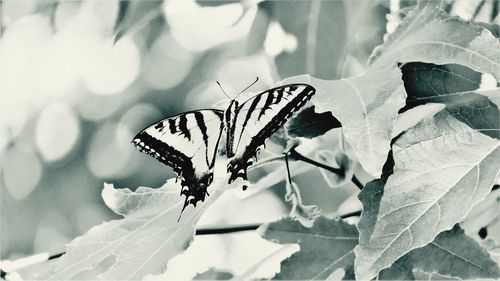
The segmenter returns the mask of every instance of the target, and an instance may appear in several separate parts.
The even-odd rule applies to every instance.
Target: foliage
[[[110,222],[94,227],[83,236],[75,240],[67,246],[65,257],[52,265],[44,272],[36,276],[37,278],[52,280],[70,279],[85,270],[92,269],[102,261],[109,257],[115,257],[115,263],[105,271],[98,276],[107,279],[141,279],[149,274],[159,274],[164,270],[166,261],[186,249],[191,242],[195,229],[195,224],[205,209],[215,200],[219,197],[223,190],[222,180],[214,182],[214,192],[201,208],[190,208],[185,212],[182,218],[179,217],[179,206],[183,205],[183,200],[178,194],[178,184],[171,180],[163,186],[156,189],[141,187],[134,192],[127,189],[116,189],[111,185],[105,185],[102,196],[107,206],[125,218]]]
[[[299,252],[294,254],[289,258],[285,260],[281,263],[281,272],[276,275],[273,279],[282,280],[299,279],[304,280],[310,280],[325,279],[338,269],[347,269],[352,268],[354,261],[354,248],[357,244],[358,240],[358,232],[356,227],[338,219],[328,219],[324,217],[318,217],[310,228],[304,227],[300,222],[287,219],[285,219],[262,226],[260,230],[261,234],[264,238],[274,242],[282,244],[289,243],[298,243],[301,247]]]
[[[108,122],[98,126],[89,125],[88,132],[97,135],[96,140],[126,136],[187,102],[189,110],[216,102],[206,81],[219,80],[214,68],[231,77],[228,88],[239,88],[242,79],[261,75],[261,88],[290,83],[308,83],[317,90],[309,105],[299,112],[267,144],[267,149],[250,171],[252,186],[243,193],[239,184],[227,185],[227,174],[217,171],[206,200],[196,208],[189,206],[178,221],[183,199],[179,194],[181,187],[171,178],[159,188],[144,187],[139,183],[159,174],[165,177],[163,168],[143,159],[137,165],[150,166],[141,172],[132,166],[95,176],[100,179],[124,180],[127,186],[141,185],[134,191],[105,184],[102,196],[105,203],[119,218],[95,226],[69,243],[63,256],[28,278],[68,280],[85,278],[158,280],[194,247],[195,232],[203,216],[234,216],[245,200],[255,198],[276,185],[273,204],[284,204],[280,214],[288,217],[262,224],[254,241],[264,242],[270,253],[242,269],[247,253],[241,250],[233,268],[217,265],[215,256],[224,246],[206,252],[197,259],[213,263],[202,270],[194,265],[198,260],[184,260],[185,266],[194,268],[193,279],[259,278],[315,280],[333,279],[380,280],[457,280],[500,277],[498,243],[499,201],[498,183],[500,168],[500,45],[497,7],[492,6],[489,16],[484,16],[483,5],[467,19],[456,16],[465,4],[434,1],[401,2],[398,10],[383,1],[169,1],[116,1],[111,19],[93,18],[105,27],[95,29],[114,49],[136,40],[148,58],[144,63],[144,80],[115,88],[128,94],[119,99],[100,97],[98,102],[109,108]],[[120,161],[122,143],[111,144],[109,148],[86,158],[89,163],[105,164]],[[53,1],[52,5],[38,7],[33,11],[55,17],[62,2]],[[271,212],[272,207],[261,203],[250,207],[250,214]],[[143,105],[134,112],[122,112],[120,108],[139,100]],[[136,92],[145,82],[157,88],[140,97]],[[292,179],[288,179],[282,154],[288,152]],[[170,58],[156,73],[155,55]],[[87,13],[99,5],[88,0],[81,5]],[[81,79],[94,91],[98,77]],[[359,208],[350,213],[341,213],[347,203]],[[190,92],[181,101],[170,97],[180,92]],[[300,249],[293,253],[284,244],[297,244]],[[165,179],[159,177],[147,183],[152,186]],[[278,261],[278,268],[263,270]],[[102,142],[96,141],[88,146],[92,149]],[[354,205],[348,197],[360,199]],[[10,34],[8,25],[1,33]],[[111,158],[99,158],[109,152]],[[152,110],[143,104],[155,105]]]

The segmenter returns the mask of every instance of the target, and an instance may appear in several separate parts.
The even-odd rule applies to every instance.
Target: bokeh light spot
[[[286,35],[280,24],[277,22],[271,22],[269,25],[265,41],[264,42],[264,49],[266,53],[270,56],[276,56],[283,52],[285,45],[285,39]]]
[[[154,105],[146,103],[140,103],[133,106],[124,113],[120,119],[120,123],[126,126],[129,130],[131,132],[137,133],[141,130],[145,128],[145,126],[149,125],[159,120],[163,117],[159,109],[154,106]]]
[[[87,94],[77,105],[77,110],[81,117],[86,120],[95,121],[99,121],[103,119],[107,118],[116,112],[121,107],[124,100],[121,96],[117,95],[102,95]]]
[[[25,0],[21,1],[15,0],[2,0],[2,15],[0,24],[8,25],[15,20],[21,17],[31,14],[36,8],[38,4],[36,0]]]
[[[131,158],[131,153],[134,149],[131,143],[133,136],[129,129],[124,124],[109,123],[105,123],[97,130],[92,139],[87,157],[87,164],[92,174],[99,178],[120,178],[130,173],[131,172],[125,169]]]
[[[188,92],[185,101],[185,107],[189,109],[196,109],[209,107],[213,107],[223,109],[228,105],[228,100],[216,83],[211,81],[212,82],[207,82],[201,83]],[[229,86],[224,84],[223,87],[229,94],[234,93],[234,89]]]
[[[65,213],[49,210],[44,214],[39,223],[36,232],[33,243],[34,253],[51,252],[57,252],[61,250],[63,245],[69,242],[72,238],[68,235],[71,233],[71,225],[67,218]]]
[[[41,113],[38,119],[36,129],[36,143],[43,159],[49,162],[59,160],[68,154],[77,142],[80,132],[79,122],[76,115],[69,106],[61,103],[54,103],[54,104],[47,106]]]
[[[274,57],[280,54],[284,51],[291,53],[296,50],[298,45],[298,41],[296,37],[292,34],[286,33],[278,22],[272,22],[269,26],[263,46],[266,53],[270,56]]]
[[[140,62],[140,54],[138,48],[132,39],[128,37],[124,37],[114,45],[110,40],[104,40],[95,44],[92,49],[94,57],[87,63],[84,75],[84,79],[89,90],[97,94],[105,95],[118,93],[126,89],[136,78],[139,72]]]
[[[231,87],[237,91],[244,88],[255,80],[256,76],[260,78],[257,84],[252,86],[247,92],[253,92],[259,89],[264,89],[263,86],[268,86],[274,84],[268,59],[264,54],[260,54],[255,56],[242,57],[237,59],[229,60],[220,67],[217,76],[218,80],[222,82],[224,87]]]
[[[83,233],[88,230],[92,227],[99,224],[108,219],[105,215],[103,211],[102,211],[104,207],[98,205],[94,203],[89,203],[83,204],[76,210],[76,222],[79,233]]]
[[[33,190],[37,187],[42,175],[42,167],[41,162],[33,151],[16,146],[7,151],[3,164],[3,179],[9,193],[17,200],[21,200],[29,196]]]
[[[494,76],[488,73],[483,73],[481,76],[480,89],[483,90],[492,90],[497,88],[497,85],[498,83]]]
[[[185,79],[192,67],[194,59],[193,53],[180,47],[169,35],[164,35],[156,40],[151,50],[146,57],[144,65],[144,78],[152,88],[159,89],[166,89],[174,87],[180,83]]]
[[[170,1],[165,1],[164,8],[165,16],[171,29],[172,35],[177,42],[185,48],[194,51],[203,51],[223,43],[240,39],[247,35],[257,11],[256,7],[246,10],[244,15],[243,4],[235,3],[226,4],[215,7],[203,7],[199,5],[193,0],[172,0]]]

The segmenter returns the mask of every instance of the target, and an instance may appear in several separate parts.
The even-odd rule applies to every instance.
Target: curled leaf
[[[319,208],[315,205],[303,205],[302,200],[298,186],[293,182],[287,181],[286,185],[286,189],[285,200],[292,202],[292,208],[290,213],[290,217],[299,221],[302,225],[310,227],[314,222],[314,221],[320,214]]]

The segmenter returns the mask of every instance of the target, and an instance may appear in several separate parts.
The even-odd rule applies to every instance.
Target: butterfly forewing
[[[314,88],[305,84],[291,84],[269,90],[255,96],[243,103],[238,110],[232,130],[233,143],[232,147],[228,147],[228,154],[231,158],[228,165],[228,171],[231,175],[229,181],[230,183],[239,177],[245,180],[247,179],[246,170],[252,163],[259,147],[264,144],[265,140],[275,132],[298,110],[308,101],[315,92]]]
[[[186,196],[185,206],[190,203],[194,205],[199,201],[203,201],[207,192],[206,189],[213,179],[213,170],[217,153],[217,149],[222,133],[222,125],[223,111],[219,110],[198,110],[177,115],[160,121],[148,127],[137,135],[134,139],[133,142],[140,150],[154,157],[161,162],[172,167],[179,176],[183,188],[181,194]]]
[[[141,132],[134,138],[133,143],[142,151],[154,157],[164,164],[171,166],[178,175],[181,181],[182,189],[181,194],[186,196],[184,208],[189,204],[195,205],[199,201],[203,201],[207,193],[207,187],[212,183],[215,161],[220,140],[224,131],[228,134],[226,142],[226,154],[229,161],[227,168],[230,175],[229,184],[238,178],[247,179],[247,169],[252,163],[260,146],[290,118],[292,114],[299,110],[315,92],[314,88],[305,84],[290,84],[263,92],[251,98],[238,107],[236,101],[232,101],[225,114],[220,110],[198,110],[177,115],[158,122],[150,126]]]

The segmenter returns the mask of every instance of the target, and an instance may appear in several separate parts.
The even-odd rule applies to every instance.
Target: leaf
[[[361,76],[338,80],[322,80],[306,75],[285,79],[282,83],[304,82],[312,85],[316,89],[316,93],[311,100],[319,111],[330,111],[333,115],[342,125],[345,140],[351,144],[354,154],[351,158],[358,159],[363,168],[373,176],[380,176],[381,170],[389,150],[394,120],[396,119],[398,110],[404,105],[405,94],[400,72],[396,65],[390,65],[384,66],[378,65],[371,67]]]
[[[500,275],[498,267],[484,248],[483,248],[473,239],[467,236],[459,226],[455,224],[455,227],[451,230],[440,233],[431,243],[422,248],[413,250],[397,260],[391,267],[381,271],[378,276],[380,280],[411,280],[415,279],[420,280],[419,276],[414,275],[415,269],[422,270],[452,277],[467,278],[494,278]],[[360,234],[360,245],[369,242],[369,236],[373,231],[379,210],[380,201],[383,195],[384,191],[385,180],[381,179],[370,181],[359,194],[359,198],[363,205],[363,210],[358,227]],[[387,165],[391,165],[389,160]]]
[[[162,0],[153,0],[143,1],[131,0],[129,1],[119,1],[119,6],[118,15],[115,22],[114,29],[115,36],[114,41],[115,43],[121,39],[127,32],[131,33],[144,28],[151,23],[157,24],[160,23],[154,20],[162,16],[161,6],[163,2]]]
[[[382,270],[379,274],[379,278],[383,280],[388,279],[408,279],[412,280],[414,278],[405,278],[401,275],[394,275],[395,272],[404,272],[411,273],[412,269],[417,280],[422,279],[415,272],[421,270],[439,275],[448,276],[453,279],[499,278],[500,276],[500,270],[497,264],[491,257],[487,250],[481,246],[472,238],[466,235],[457,223],[454,228],[451,230],[440,233],[433,241],[424,247],[413,250],[396,261],[390,268]]]
[[[464,229],[467,234],[477,238],[485,239],[491,237],[498,239],[500,239],[500,231],[497,234],[489,232],[493,232],[493,226],[500,221],[500,189],[497,189],[490,192],[487,196],[485,200],[478,204],[469,212],[467,216],[460,224]],[[479,232],[483,231],[482,237],[479,236]]]
[[[378,214],[370,214],[370,224],[362,219],[359,226],[360,232],[360,244],[355,250],[357,258],[355,268],[356,276],[362,280],[372,278],[381,270],[388,267],[396,260],[412,250],[424,246],[433,240],[441,231],[449,229],[463,218],[472,207],[485,198],[495,180],[500,169],[500,164],[497,160],[500,156],[499,142],[476,131],[452,117],[448,112],[442,111],[432,118],[423,121],[400,137],[393,145],[394,163],[394,173],[387,179]]]
[[[103,191],[104,202],[116,213],[125,217],[123,219],[110,221],[94,227],[82,236],[75,239],[67,245],[66,254],[50,265],[36,277],[40,279],[57,280],[65,280],[77,277],[78,273],[93,268],[105,259],[114,259],[113,264],[97,277],[104,279],[141,279],[148,274],[158,274],[164,271],[168,260],[184,251],[190,244],[194,235],[196,222],[207,207],[220,196],[224,189],[224,178],[218,178],[214,179],[208,200],[196,208],[189,207],[184,211],[180,222],[177,221],[185,199],[179,195],[180,186],[170,179],[165,185],[158,189],[143,187],[139,187],[134,193],[128,189],[115,189],[112,185],[106,184]]]
[[[346,269],[353,266],[354,256],[353,250],[358,241],[358,233],[355,227],[341,220],[319,217],[311,228],[304,227],[299,222],[286,219],[264,225],[259,228],[259,232],[262,237],[273,242],[282,244],[297,243],[300,245],[300,251],[296,253],[281,263],[281,272],[276,275],[273,279],[300,279],[304,280],[325,279],[337,269],[342,268]]]
[[[229,272],[225,271],[221,271],[217,269],[213,268],[210,268],[210,269],[202,273],[197,274],[193,279],[194,280],[229,280],[233,278],[233,274]]]
[[[484,28],[488,29],[494,36],[498,38],[500,35],[500,25],[496,23],[490,22],[481,22],[475,21],[474,24],[481,26]]]
[[[369,241],[369,236],[373,231],[379,210],[380,201],[384,191],[384,187],[388,174],[392,174],[391,168],[394,164],[391,153],[389,156],[385,166],[385,175],[382,176],[382,179],[376,179],[368,182],[358,195],[359,200],[363,203],[363,210],[358,225],[360,244],[367,244]],[[412,269],[411,260],[406,255],[395,261],[391,267],[383,270],[379,273],[379,280],[413,280],[414,276]]]
[[[458,277],[462,279],[485,278],[500,278],[500,270],[497,264],[491,258],[486,249],[482,247],[472,238],[466,235],[461,227],[457,223],[451,230],[440,233],[431,243],[422,248],[414,250],[409,253],[411,257],[415,267],[423,270],[427,272],[432,272],[453,277]]]
[[[400,73],[391,67],[398,61],[403,62],[420,61],[438,64],[461,64],[477,71],[490,73],[498,79],[500,66],[500,43],[489,31],[481,27],[447,16],[438,9],[439,4],[434,1],[421,1],[417,7],[411,11],[397,29],[386,41],[383,45],[376,48],[371,58],[371,65],[363,75],[335,81],[327,81],[305,76],[293,77],[285,81],[309,82],[318,91],[311,101],[322,111],[330,111],[341,122],[346,141],[350,143],[354,150],[354,156],[358,158],[363,168],[372,175],[378,177],[389,148],[394,119],[398,116],[396,111],[402,106],[403,90],[399,88],[401,82],[399,78]],[[469,119],[465,117],[460,120]]]
[[[310,139],[322,135],[331,129],[341,127],[340,122],[329,112],[315,113],[315,106],[305,108],[300,111],[290,120],[286,124],[286,129],[289,136],[294,137],[304,137]]]
[[[273,16],[281,25],[285,32],[293,34],[297,40],[297,49],[290,53],[285,52],[279,55],[275,59],[277,69],[281,77],[287,77],[307,73],[323,79],[331,79],[338,78],[340,73],[337,73],[337,66],[342,60],[341,54],[338,50],[342,50],[347,34],[345,30],[346,15],[345,12],[344,1],[273,1]]]
[[[494,138],[500,139],[500,118],[498,106],[488,98],[492,95],[500,95],[500,88],[489,90],[479,90],[481,82],[481,74],[463,66],[459,65],[439,65],[423,63],[409,63],[402,66],[403,78],[407,95],[407,104],[403,109],[403,111],[425,103],[441,103],[446,104],[446,108],[454,117],[483,133]]]
[[[441,280],[439,281],[448,280],[461,280],[460,278],[452,277],[444,275],[435,272],[429,273],[418,269],[414,271],[417,280]]]
[[[376,48],[370,58],[370,63],[384,65],[391,64],[395,61],[404,62],[422,62],[438,64],[459,64],[482,73],[489,73],[500,81],[500,43],[489,30],[462,20],[457,17],[449,17],[439,9],[440,1],[419,1],[417,7],[410,11],[395,31],[387,37],[383,45]]]

